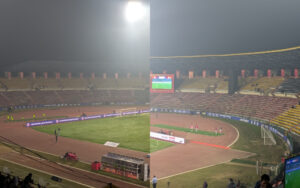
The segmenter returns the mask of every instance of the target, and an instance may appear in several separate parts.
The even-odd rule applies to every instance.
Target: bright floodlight
[[[135,22],[142,19],[145,15],[145,9],[141,2],[137,1],[129,1],[126,7],[125,13],[126,19],[129,22]]]

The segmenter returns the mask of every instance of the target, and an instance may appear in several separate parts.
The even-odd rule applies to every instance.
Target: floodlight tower
[[[130,23],[134,23],[145,18],[146,14],[146,9],[142,2],[137,0],[129,0],[127,4],[125,10],[125,16],[126,20]]]

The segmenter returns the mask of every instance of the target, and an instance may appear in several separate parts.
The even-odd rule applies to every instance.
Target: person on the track
[[[152,179],[152,182],[153,188],[156,188],[157,182],[157,177],[154,175]]]
[[[55,133],[56,144],[58,141],[58,133],[55,128],[54,135]]]

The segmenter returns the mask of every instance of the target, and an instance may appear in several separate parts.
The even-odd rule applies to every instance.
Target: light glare
[[[125,14],[125,16],[127,21],[133,23],[131,22],[136,22],[142,19],[145,15],[145,9],[141,2],[137,1],[132,1],[128,2],[128,3],[126,7]]]

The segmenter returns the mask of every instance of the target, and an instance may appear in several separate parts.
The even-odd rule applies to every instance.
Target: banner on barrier
[[[177,143],[183,144],[185,143],[185,139],[184,138],[172,136],[164,134],[154,132],[150,132],[150,137],[153,138],[154,138],[167,141]]]
[[[47,125],[60,123],[64,123],[76,121],[79,121],[93,119],[97,119],[109,117],[116,117],[122,115],[119,113],[111,113],[109,114],[103,114],[90,116],[82,117],[76,117],[61,119],[51,120],[36,122],[30,122],[26,123],[26,127],[36,126]],[[148,113],[151,111],[149,110],[137,110],[139,111],[124,112],[123,115],[128,115],[137,114]]]

